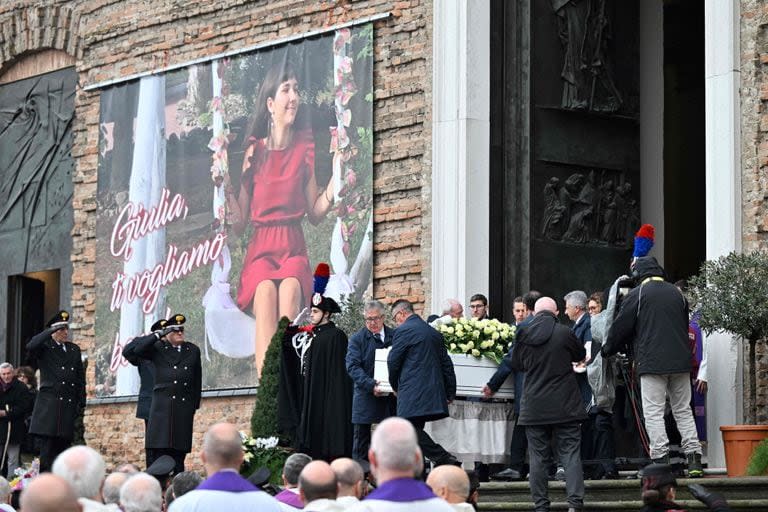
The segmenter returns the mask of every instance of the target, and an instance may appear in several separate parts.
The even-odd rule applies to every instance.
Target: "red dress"
[[[269,150],[266,146],[266,139],[252,139],[250,146],[253,150],[249,165],[243,175],[243,182],[246,188],[251,188],[250,215],[253,231],[244,260],[237,297],[238,307],[249,312],[258,283],[266,280],[280,280],[294,276],[302,287],[301,296],[305,296],[311,290],[312,280],[306,245],[301,223],[308,207],[305,194],[306,185],[314,172],[314,141],[310,131],[296,132],[292,145],[282,150]]]

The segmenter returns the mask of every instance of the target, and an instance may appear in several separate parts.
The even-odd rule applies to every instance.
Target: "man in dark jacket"
[[[379,390],[379,383],[374,379],[375,351],[392,345],[392,330],[384,324],[385,307],[382,303],[374,300],[366,303],[364,307],[365,327],[356,332],[349,340],[346,358],[346,369],[354,384],[354,392],[352,406],[352,421],[354,430],[352,455],[355,460],[366,460],[371,438],[371,426],[394,414],[394,398]]]
[[[40,440],[40,472],[49,471],[56,456],[71,445],[74,435],[74,425],[76,419],[86,404],[85,387],[85,374],[79,347],[74,343],[67,341],[69,333],[69,313],[61,310],[47,324],[45,330],[31,338],[26,347],[31,364],[40,370],[40,385],[33,411],[29,432],[38,436]]]
[[[168,318],[165,329],[133,339],[123,350],[123,354],[126,359],[145,359],[151,361],[155,369],[155,383],[147,431],[145,438],[145,448],[150,449],[152,457],[156,459],[163,455],[172,456],[175,462],[174,475],[183,472],[186,455],[191,452],[194,414],[200,405],[202,380],[200,351],[198,347],[184,339],[185,315],[177,314]]]
[[[692,358],[688,335],[688,303],[680,290],[672,284],[664,281],[664,271],[654,257],[646,256],[634,259],[632,272],[636,285],[623,300],[618,314],[611,327],[601,351],[604,356],[609,356],[632,346],[637,373],[640,379],[644,420],[650,443],[650,455],[654,463],[669,464],[669,443],[664,422],[665,405],[667,396],[682,439],[682,448],[687,457],[689,477],[703,477],[701,462],[701,448],[690,406],[691,392],[689,377],[692,364]]]
[[[558,323],[556,302],[547,296],[536,301],[534,318],[518,335],[512,357],[512,369],[526,372],[525,383],[525,393],[522,400],[519,423],[525,426],[529,447],[530,468],[529,481],[536,511],[550,511],[547,482],[548,462],[550,456],[550,439],[554,434],[558,451],[558,460],[565,467],[566,491],[570,511],[582,510],[583,506],[584,486],[580,454],[580,423],[586,416],[572,364],[583,361],[586,355],[585,349],[569,328]]]
[[[510,449],[510,466],[490,477],[495,480],[522,480],[526,476],[525,459],[528,449],[527,439],[524,426],[519,424],[520,409],[524,388],[524,372],[513,372],[511,365],[512,354],[515,348],[514,343],[497,370],[483,389],[484,396],[489,397],[493,396],[503,384],[511,373],[514,379],[514,400],[515,422]],[[541,297],[541,293],[535,290],[531,290],[522,297],[516,297],[513,302],[514,306],[513,312],[516,320],[516,336],[520,335],[520,330],[532,321],[534,317],[535,302]],[[520,314],[520,305],[522,305],[522,314]]]
[[[436,465],[449,464],[460,465],[457,459],[438,444],[423,430],[426,422],[448,417],[448,404],[455,398],[456,382],[453,365],[445,347],[442,335],[414,313],[412,303],[401,298],[392,305],[392,317],[397,326],[393,338],[391,351],[388,357],[388,368],[390,385],[397,394],[397,415],[407,419],[415,426],[423,455],[428,458]]]
[[[139,357],[133,352],[129,352],[127,358],[125,353],[123,353],[124,358],[131,364],[137,367],[140,379],[140,385],[136,411],[136,417],[144,420],[145,430],[145,440],[146,438],[147,430],[151,407],[155,376],[154,366],[151,361]],[[161,318],[151,326],[150,331],[153,333],[161,331],[166,327],[167,320]],[[151,449],[147,448],[145,450],[146,466],[149,467],[155,459],[151,453]]]
[[[16,379],[14,367],[8,362],[0,364],[0,444],[2,448],[0,465],[6,469],[5,473],[9,480],[15,478],[14,471],[19,465],[19,458],[21,445],[26,435],[25,417],[31,412],[33,407],[32,396],[25,385]]]

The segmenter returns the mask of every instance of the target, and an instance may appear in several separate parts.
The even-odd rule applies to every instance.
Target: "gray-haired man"
[[[346,357],[346,370],[354,384],[354,390],[352,406],[352,422],[354,426],[352,455],[355,460],[366,460],[371,438],[371,426],[394,414],[395,406],[394,398],[382,392],[379,388],[379,383],[374,379],[375,351],[392,345],[392,330],[384,325],[385,315],[385,307],[381,302],[373,300],[366,303],[364,307],[365,326],[350,337]]]

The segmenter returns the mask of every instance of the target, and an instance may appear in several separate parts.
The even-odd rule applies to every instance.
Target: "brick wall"
[[[35,0],[6,0],[0,3],[0,73],[27,55],[48,48],[62,49],[74,57],[82,86],[189,61],[389,11],[391,16],[375,23],[374,60],[374,296],[389,302],[404,296],[422,305],[428,295],[430,218],[428,204],[430,184],[431,98],[431,0],[390,1],[385,0],[317,2],[294,0],[226,0],[196,2],[179,0],[49,0],[43,5]],[[71,306],[74,319],[73,333],[86,351],[94,346],[93,320],[95,309],[94,279],[99,92],[77,90],[73,156],[77,161],[74,180],[73,276]],[[111,463],[141,455],[141,423],[133,418],[133,404],[90,405],[86,420],[88,443],[105,450]],[[201,430],[214,420],[228,417],[245,427],[251,414],[251,399],[206,399],[196,425]],[[88,371],[89,395],[93,393],[94,371],[92,364]],[[126,444],[123,454],[116,445]]]
[[[742,205],[742,237],[744,250],[768,250],[768,5],[758,0],[741,0],[740,46],[741,54],[741,84],[740,89],[741,111]],[[745,410],[750,410],[753,400],[757,403],[758,423],[768,423],[768,348],[765,340],[756,346],[756,357],[755,382],[757,393],[753,399],[748,392],[752,373],[749,368],[748,345],[744,344],[744,368]]]

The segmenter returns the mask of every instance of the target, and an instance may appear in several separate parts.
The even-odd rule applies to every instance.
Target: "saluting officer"
[[[195,411],[200,407],[201,389],[201,363],[200,352],[197,346],[184,340],[184,324],[186,320],[185,315],[177,314],[167,319],[165,327],[148,335],[136,338],[123,348],[123,356],[129,360],[139,358],[151,361],[155,370],[155,381],[145,441],[145,447],[152,458],[156,459],[163,455],[170,455],[175,461],[175,475],[184,471],[184,461],[192,446],[193,422]]]
[[[147,434],[155,377],[155,372],[153,363],[149,360],[140,358],[134,353],[127,354],[123,350],[123,356],[127,361],[138,369],[140,380],[140,385],[136,411],[136,417],[144,421],[145,440]],[[167,320],[161,319],[153,324],[150,329],[151,333],[159,332],[166,327]],[[146,448],[146,464],[148,468],[156,458],[151,455],[151,450]],[[154,334],[150,334],[153,338]]]
[[[46,325],[46,329],[33,337],[26,345],[30,362],[40,370],[40,386],[35,402],[29,432],[40,437],[40,472],[49,471],[55,458],[71,445],[74,435],[74,422],[86,404],[85,385],[85,375],[80,348],[74,343],[67,341],[69,333],[69,312],[59,311]]]

